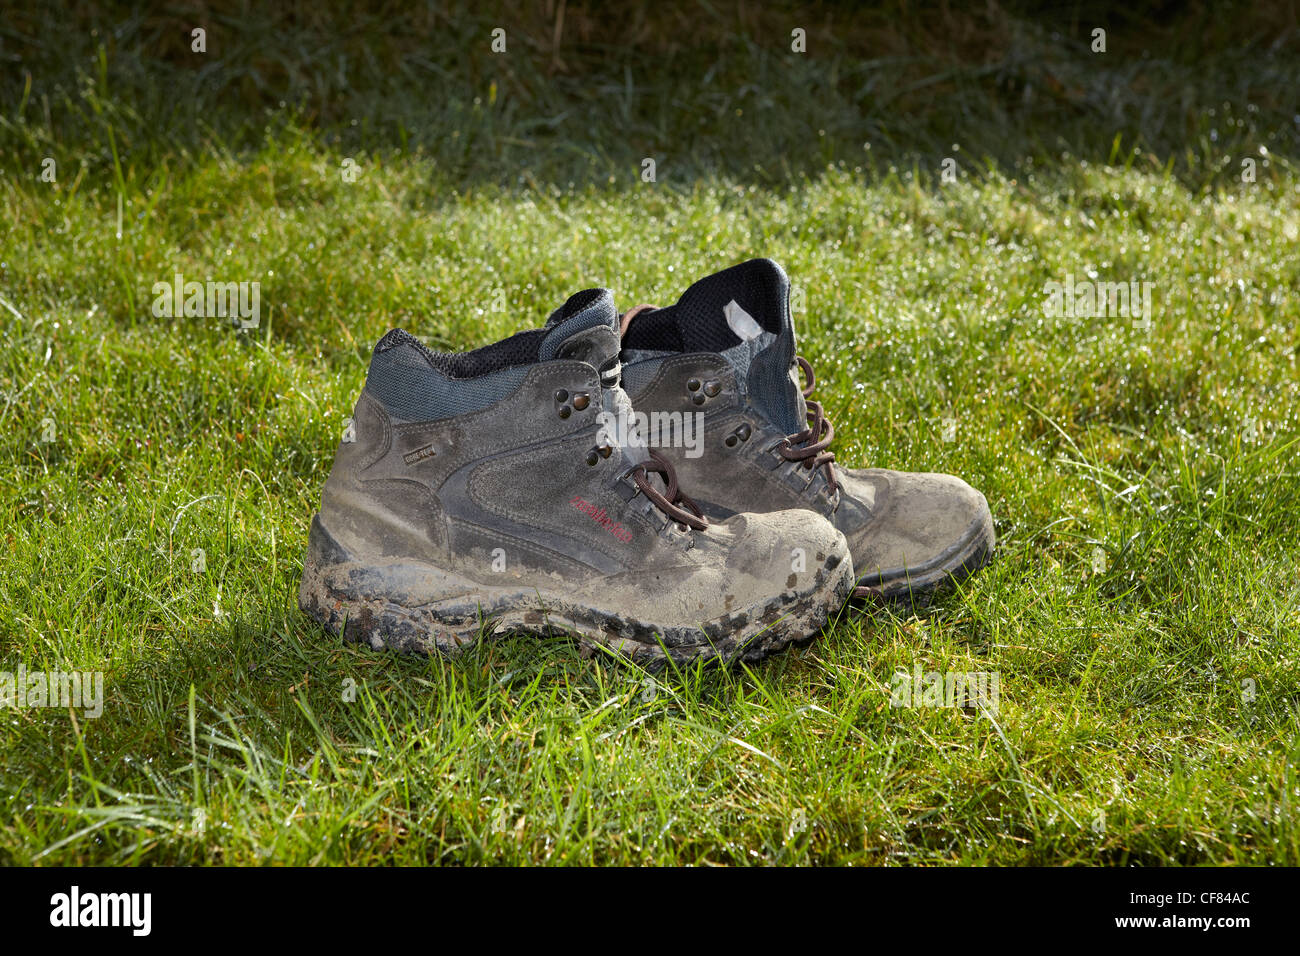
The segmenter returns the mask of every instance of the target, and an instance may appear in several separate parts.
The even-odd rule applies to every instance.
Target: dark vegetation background
[[[958,147],[963,166],[993,161],[1008,167],[1072,157],[1151,164],[1170,162],[1189,185],[1200,186],[1222,173],[1228,155],[1295,156],[1300,138],[1300,39],[1294,2],[880,3],[539,2],[523,4],[286,2],[273,3],[166,3],[150,9],[94,3],[6,4],[0,23],[0,146],[18,166],[72,145],[91,169],[120,162],[124,174],[185,162],[196,152],[253,149],[278,132],[308,130],[351,156],[382,150],[418,151],[434,159],[448,183],[489,180],[503,185],[634,178],[641,157],[657,156],[663,178],[682,182],[707,171],[758,183],[779,183],[834,163],[880,170],[896,164],[932,167]],[[490,33],[507,28],[508,56],[490,52]],[[190,29],[207,29],[207,53],[191,53]],[[1107,53],[1090,54],[1091,30],[1106,28]],[[807,55],[791,53],[791,29],[807,30]]]

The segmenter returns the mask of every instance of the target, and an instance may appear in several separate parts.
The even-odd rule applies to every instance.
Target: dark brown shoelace
[[[801,391],[807,405],[807,418],[810,427],[799,433],[788,436],[778,447],[778,452],[788,461],[803,461],[805,468],[812,469],[820,466],[824,468],[829,494],[834,494],[838,488],[833,465],[835,458],[834,454],[826,450],[833,440],[834,430],[821,405],[809,397],[815,385],[815,375],[810,363],[802,357],[796,355],[796,360],[805,375],[807,386]],[[879,589],[859,584],[852,591],[852,598],[884,605],[884,599]]]
[[[839,489],[833,466],[835,454],[826,450],[834,438],[833,425],[826,416],[820,403],[810,399],[816,380],[811,364],[801,356],[796,356],[796,360],[804,374],[807,384],[802,393],[806,403],[808,423],[810,427],[800,432],[786,437],[777,449],[780,455],[788,461],[800,461],[809,470],[823,466],[829,494],[833,495]]]
[[[625,476],[631,479],[638,489],[667,516],[681,524],[699,531],[708,529],[708,523],[702,511],[694,501],[680,490],[673,466],[655,451],[648,451],[649,459],[634,466]],[[648,475],[653,473],[662,475],[666,491],[662,493],[649,482]]]

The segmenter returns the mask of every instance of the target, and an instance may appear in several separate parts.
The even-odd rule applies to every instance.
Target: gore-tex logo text
[[[621,541],[630,542],[633,536],[631,532],[626,529],[609,517],[604,509],[596,506],[588,502],[579,495],[571,497],[571,505],[594,520]]]
[[[413,465],[428,458],[436,456],[437,452],[433,445],[429,444],[403,455],[404,462],[409,465]]]

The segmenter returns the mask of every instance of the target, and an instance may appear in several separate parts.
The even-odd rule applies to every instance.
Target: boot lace
[[[698,505],[679,489],[674,467],[656,451],[650,450],[648,459],[637,464],[625,474],[644,495],[672,520],[698,531],[705,531],[708,527],[708,522]],[[660,474],[666,490],[662,493],[649,482],[649,474]]]
[[[807,469],[823,467],[829,494],[835,494],[838,488],[833,465],[835,458],[834,454],[826,450],[833,440],[834,430],[820,403],[809,399],[815,385],[815,375],[810,363],[802,357],[796,355],[796,360],[804,374],[807,384],[802,393],[806,403],[809,428],[788,437],[777,448],[782,457],[790,461],[802,461]],[[885,601],[880,590],[868,585],[856,584],[850,596],[854,598],[883,605]]]
[[[816,380],[811,364],[801,356],[796,356],[796,360],[804,375],[807,383],[802,392],[806,404],[809,427],[800,432],[788,436],[777,446],[777,451],[785,460],[802,462],[806,469],[823,468],[829,494],[833,495],[839,489],[833,466],[835,454],[827,450],[835,436],[833,426],[820,403],[810,399]]]

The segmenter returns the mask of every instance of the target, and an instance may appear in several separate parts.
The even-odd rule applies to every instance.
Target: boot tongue
[[[788,435],[806,429],[806,411],[799,370],[794,361],[796,350],[795,333],[789,307],[789,281],[781,267],[770,259],[753,259],[701,279],[688,288],[674,306],[635,315],[623,337],[624,352],[651,352],[719,352],[735,367],[738,377],[746,384],[751,401]]]

